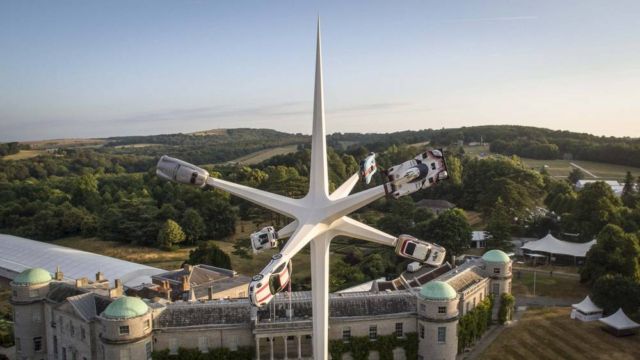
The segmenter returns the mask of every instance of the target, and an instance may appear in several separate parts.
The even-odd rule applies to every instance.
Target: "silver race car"
[[[400,235],[397,240],[395,251],[398,256],[407,258],[436,267],[441,265],[444,262],[446,254],[446,249],[439,245],[421,240],[409,235]]]
[[[448,178],[447,168],[444,156],[441,149],[435,149],[426,151],[418,155],[413,159],[392,167],[387,170],[387,177],[388,181],[385,185],[385,192],[392,197],[397,198],[413,193],[421,189],[425,189],[435,184],[440,181]]]
[[[263,228],[259,231],[252,233],[250,237],[251,241],[251,245],[254,253],[257,253],[267,249],[276,248],[278,245],[278,234],[273,226],[269,226]]]

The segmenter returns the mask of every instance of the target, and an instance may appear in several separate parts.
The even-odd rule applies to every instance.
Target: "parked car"
[[[389,168],[386,172],[388,182],[385,185],[385,192],[394,198],[398,198],[429,187],[440,181],[448,178],[447,168],[444,156],[441,150],[436,149],[426,151],[418,155],[413,159]]]
[[[360,171],[359,173],[362,179],[365,184],[369,184],[373,176],[377,170],[377,165],[375,160],[376,154],[372,152],[367,155],[366,159],[361,160],[360,165]]]
[[[281,254],[277,254],[272,257],[270,262],[260,274],[255,275],[249,285],[249,297],[251,304],[257,307],[262,307],[270,302],[276,294],[286,288],[290,281],[292,270],[292,263],[283,258]]]
[[[395,251],[397,255],[414,260],[421,263],[425,263],[431,266],[440,266],[444,261],[446,254],[446,249],[436,244],[433,244],[416,238],[410,235],[403,234],[399,236],[396,245]]]
[[[252,248],[254,253],[257,253],[269,249],[278,247],[278,234],[273,226],[263,227],[260,231],[255,232],[250,235],[251,243]]]

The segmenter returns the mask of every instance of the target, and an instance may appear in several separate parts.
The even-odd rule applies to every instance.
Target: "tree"
[[[511,232],[512,222],[506,208],[503,203],[501,198],[499,198],[488,220],[486,231],[488,233],[487,244],[487,248],[492,249],[510,250],[512,248],[511,237]]]
[[[603,228],[597,237],[597,241],[588,252],[586,256],[585,263],[580,272],[582,282],[592,283],[601,277],[608,274],[627,277],[636,281],[640,280],[640,247],[637,235],[626,233],[619,227],[615,225],[609,224]]]
[[[637,193],[635,188],[634,179],[630,171],[627,171],[622,192],[621,198],[624,205],[630,208],[635,208],[637,201],[637,196],[636,198]]]
[[[573,185],[574,185],[580,180],[584,179],[585,175],[583,171],[581,169],[577,168],[573,168],[573,169],[568,176],[568,181]]]
[[[609,185],[601,181],[597,181],[586,185],[578,193],[577,198],[571,220],[572,224],[568,224],[572,231],[579,232],[581,240],[592,240],[594,235],[598,234],[606,224],[617,221],[616,216],[622,204],[619,198],[614,194]]]
[[[426,233],[420,234],[427,240],[435,242],[445,247],[448,253],[454,255],[459,255],[469,248],[471,243],[472,231],[466,219],[464,212],[461,209],[455,208],[444,211],[435,219],[428,223]]]
[[[604,313],[608,314],[612,314],[620,308],[627,314],[632,316],[640,312],[640,283],[630,278],[617,275],[606,275],[597,279],[591,289],[594,302],[598,305],[603,308]]]
[[[184,213],[182,221],[182,227],[185,233],[187,243],[194,244],[203,238],[205,233],[206,229],[205,223],[200,215],[195,209],[189,208]]]
[[[216,245],[212,242],[201,242],[197,248],[190,251],[188,260],[186,260],[186,263],[194,265],[200,264],[204,264],[227,269],[232,269],[230,257]]]
[[[364,273],[371,279],[375,279],[380,277],[384,275],[386,271],[387,265],[384,259],[380,254],[374,253],[366,258],[361,266]]]
[[[160,229],[158,233],[157,241],[160,247],[166,250],[173,250],[177,245],[185,240],[185,235],[182,229],[179,224],[169,218]]]

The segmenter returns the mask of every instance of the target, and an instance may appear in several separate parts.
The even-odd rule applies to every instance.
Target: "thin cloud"
[[[482,22],[503,22],[520,21],[524,21],[537,20],[539,16],[511,16],[507,17],[495,17],[473,18],[466,18],[445,20],[442,22],[449,23],[459,23]]]

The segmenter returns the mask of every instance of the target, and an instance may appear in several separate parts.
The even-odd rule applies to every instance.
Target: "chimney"
[[[105,279],[104,274],[101,272],[97,272],[95,276],[96,282],[103,282]]]
[[[184,292],[188,292],[190,289],[189,276],[185,275],[183,275],[182,278],[181,287],[181,291]]]
[[[62,271],[61,271],[59,266],[57,266],[56,269],[56,271],[54,275],[54,279],[57,281],[62,281],[64,276]]]
[[[184,265],[183,263],[183,270],[187,272],[188,274],[192,274],[191,273],[193,269],[193,266],[189,264],[185,263]]]
[[[197,301],[196,294],[195,296],[195,291],[194,289],[190,289],[189,294],[188,302],[193,302]]]
[[[208,289],[208,298],[209,300],[213,300],[213,289],[214,288],[210,287]]]
[[[76,286],[77,288],[81,288],[87,286],[88,284],[88,279],[85,277],[81,277],[83,278],[76,279]]]
[[[123,284],[121,280],[119,279],[115,279],[115,287],[111,289],[109,289],[109,297],[114,298],[121,297],[124,293]]]

